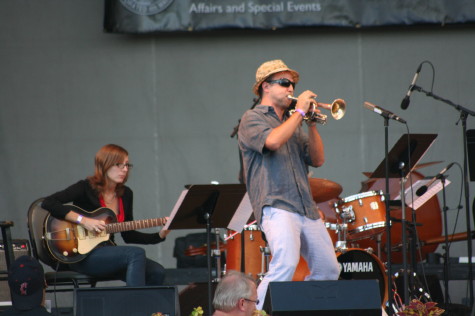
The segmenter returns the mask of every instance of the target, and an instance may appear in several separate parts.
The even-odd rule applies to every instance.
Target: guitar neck
[[[132,221],[123,222],[119,222],[107,224],[106,229],[106,233],[114,233],[133,230],[149,228],[158,226],[162,226],[165,222],[165,218],[156,218],[154,219],[148,219]]]

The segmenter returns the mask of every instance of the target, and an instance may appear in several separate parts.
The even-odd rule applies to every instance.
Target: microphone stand
[[[388,282],[387,286],[388,292],[388,301],[387,305],[389,308],[394,310],[393,302],[392,283],[391,254],[392,250],[391,239],[391,223],[390,204],[389,181],[389,154],[388,137],[389,115],[383,115],[384,119],[385,135],[385,193],[386,221],[386,241],[387,263],[387,278]]]
[[[446,205],[446,195],[445,184],[446,176],[442,175],[441,174],[440,179],[442,184],[443,206],[444,222],[445,242],[444,265],[444,294],[445,308],[448,314],[450,314],[449,305],[449,276],[449,248],[448,233],[447,212],[448,208]]]
[[[466,134],[467,128],[466,123],[468,115],[475,116],[475,112],[456,104],[449,100],[443,98],[423,89],[419,86],[415,85],[413,87],[414,90],[424,93],[428,96],[445,103],[450,105],[460,112],[460,120],[462,121],[463,143],[464,153],[464,157],[463,174],[465,198],[466,220],[466,225],[467,233],[471,233],[470,212],[469,185],[468,182],[468,163],[467,142],[467,138]],[[473,309],[474,299],[473,276],[472,265],[472,242],[471,238],[467,238],[468,266],[469,296],[470,294],[470,309]],[[475,215],[474,218],[475,221]]]
[[[399,167],[401,174],[401,216],[402,234],[402,238],[403,272],[402,270],[403,276],[403,287],[404,285],[403,297],[405,306],[409,306],[409,297],[408,286],[409,288],[408,272],[407,265],[408,267],[407,252],[407,235],[406,237],[407,232],[405,210],[405,181],[404,169],[405,165],[404,162],[400,162]]]

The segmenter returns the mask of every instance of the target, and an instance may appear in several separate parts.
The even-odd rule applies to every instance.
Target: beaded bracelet
[[[295,111],[300,113],[301,114],[303,118],[307,115],[306,114],[303,110],[299,109],[295,109]]]

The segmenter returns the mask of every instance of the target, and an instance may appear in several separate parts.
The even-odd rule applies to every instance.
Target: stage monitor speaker
[[[30,249],[28,240],[22,239],[14,239],[12,242],[13,251],[14,259],[24,255],[30,255]],[[7,280],[0,280],[0,302],[11,301],[9,288]],[[0,271],[7,271],[7,267],[4,248],[3,240],[0,240]]]
[[[150,286],[146,287],[113,287],[97,288],[76,288],[74,291],[74,315],[79,316],[118,316],[122,315],[133,316],[151,315],[159,312],[164,315],[173,316],[179,316],[180,312],[177,287],[173,286]]]
[[[182,315],[190,315],[194,308],[201,306],[203,310],[205,315],[209,314],[208,293],[208,283],[192,283],[182,290],[181,290],[179,294],[180,308]],[[217,283],[212,282],[212,288],[211,297],[213,299]]]
[[[325,315],[340,316],[380,316],[382,312],[379,284],[377,280],[340,280],[336,281],[313,281],[291,282],[270,282],[268,288],[264,305],[264,310],[268,313],[274,316],[289,315],[304,315],[321,316]]]
[[[466,134],[467,140],[467,149],[468,159],[469,173],[470,181],[475,181],[475,129],[469,129],[471,130],[467,130]]]

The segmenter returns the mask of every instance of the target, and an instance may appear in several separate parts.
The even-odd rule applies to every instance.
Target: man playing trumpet
[[[339,275],[339,267],[331,239],[313,201],[307,176],[308,166],[319,167],[324,164],[324,146],[315,121],[307,120],[308,134],[303,131],[302,122],[313,103],[317,104],[315,100],[316,94],[308,90],[300,94],[297,98],[294,112],[290,115],[287,110],[291,102],[289,95],[293,96],[295,85],[299,80],[299,74],[285,65],[282,60],[273,60],[263,63],[257,70],[253,92],[260,97],[260,104],[245,113],[241,120],[239,131],[239,145],[242,155],[245,181],[253,209],[255,218],[266,236],[272,256],[268,272],[258,287],[259,310],[262,308],[269,282],[278,281],[291,281],[301,255],[309,265],[310,273],[305,280],[337,280]]]

